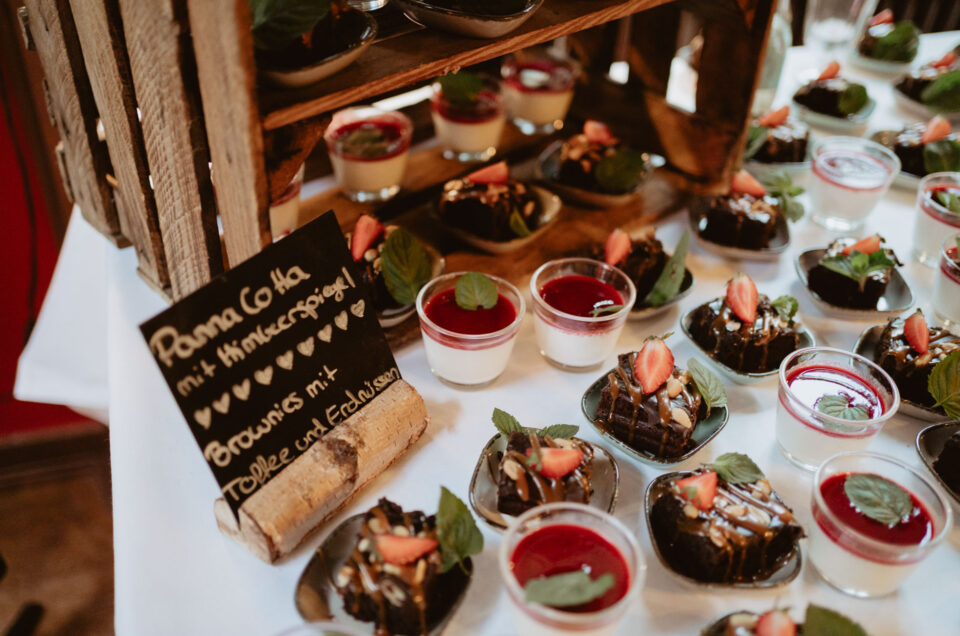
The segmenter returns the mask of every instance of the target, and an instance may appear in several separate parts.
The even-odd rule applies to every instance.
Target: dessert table
[[[488,388],[470,391],[451,389],[432,376],[419,341],[396,353],[402,376],[422,394],[432,421],[419,442],[280,566],[265,565],[218,531],[212,511],[218,488],[138,330],[139,323],[166,308],[164,302],[136,277],[133,251],[116,251],[95,233],[75,232],[87,253],[106,253],[106,275],[87,284],[106,286],[105,325],[90,337],[103,340],[102,357],[88,341],[82,348],[94,369],[105,359],[109,380],[109,406],[114,512],[116,633],[121,634],[274,634],[302,622],[292,602],[297,579],[323,535],[343,519],[366,509],[383,495],[408,508],[434,512],[442,484],[466,501],[472,470],[484,445],[495,431],[489,417],[495,406],[510,412],[524,425],[538,427],[556,423],[580,424],[582,438],[609,447],[620,464],[621,480],[616,516],[637,533],[646,561],[646,579],[618,633],[694,634],[720,615],[739,608],[761,612],[774,606],[790,607],[797,619],[810,602],[836,609],[861,623],[870,634],[946,634],[960,631],[960,529],[956,525],[942,545],[913,573],[899,594],[878,600],[857,600],[824,584],[806,558],[799,578],[787,587],[767,591],[707,592],[682,586],[656,560],[641,511],[645,486],[664,471],[638,463],[601,439],[580,413],[580,395],[603,372],[569,373],[550,366],[538,353],[531,315],[526,316],[507,371]],[[627,323],[616,352],[638,349],[646,335],[673,332],[668,341],[681,367],[694,355],[695,347],[680,333],[678,320],[687,310],[723,293],[726,281],[739,270],[748,273],[769,297],[790,293],[800,301],[800,318],[821,344],[851,350],[860,332],[878,322],[842,321],[821,315],[798,279],[793,262],[802,250],[825,245],[836,236],[805,219],[793,225],[790,249],[775,263],[725,261],[692,246],[686,263],[697,279],[693,293],[676,307],[651,320]],[[731,421],[718,437],[675,470],[691,469],[731,450],[751,455],[804,526],[809,526],[812,476],[791,465],[776,447],[774,429],[778,381],[771,379],[752,386],[727,385]],[[486,547],[475,559],[475,574],[466,599],[448,626],[446,634],[512,634],[512,615],[496,563],[499,535],[479,521]],[[931,322],[930,296],[934,272],[910,259],[915,192],[892,189],[869,219],[867,232],[880,232],[906,264],[902,270]],[[870,447],[925,471],[913,445],[917,432],[927,424],[898,415],[890,421]],[[890,81],[844,64],[844,75],[863,81],[878,104],[869,129],[896,127],[916,119],[894,107]],[[790,49],[775,105],[785,104],[801,81],[818,73],[816,56],[802,48]],[[21,364],[20,395],[37,394],[46,377],[31,365],[43,354],[44,342],[35,342]],[[960,32],[923,36],[919,60],[935,59],[960,41]],[[659,223],[657,234],[670,251],[688,222],[680,212]],[[57,295],[80,293],[54,284],[45,309],[71,306]],[[48,315],[38,337],[55,332],[56,317]],[[71,358],[69,347],[57,341],[62,357]],[[87,305],[88,291],[73,306]]]

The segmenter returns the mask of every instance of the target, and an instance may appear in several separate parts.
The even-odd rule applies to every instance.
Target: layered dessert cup
[[[945,239],[940,250],[938,268],[934,282],[933,297],[933,306],[935,316],[947,329],[956,334],[960,335],[960,234],[954,234]]]
[[[960,212],[953,211],[943,203],[947,197],[954,196],[960,204],[960,172],[941,172],[928,175],[921,180],[918,191],[916,216],[913,239],[913,254],[916,259],[929,266],[934,267],[938,265],[940,249],[944,235],[960,232]]]
[[[948,501],[929,479],[905,465],[902,460],[874,453],[849,452],[837,454],[825,461],[816,472],[811,505],[814,523],[809,526],[809,556],[814,566],[826,581],[843,592],[858,597],[873,597],[894,593],[907,577],[948,534],[952,521],[952,514]],[[879,484],[886,491],[895,486],[894,491],[907,505],[892,508],[894,517],[903,509],[904,515],[893,522],[877,520],[851,500],[856,494],[848,480],[864,475],[872,477],[872,484]]]
[[[825,347],[811,347],[796,351],[784,359],[779,370],[779,385],[776,424],[776,436],[779,447],[786,457],[801,468],[813,471],[828,457],[838,452],[864,450],[886,422],[899,409],[900,397],[896,384],[881,367],[861,356],[841,350]]]
[[[435,278],[420,290],[416,303],[427,361],[434,375],[446,383],[460,387],[474,387],[488,384],[500,376],[507,366],[525,310],[525,303],[517,288],[505,280],[489,275],[499,291],[496,305],[490,309],[465,310],[458,305],[456,299],[456,283],[465,272],[455,272]]]
[[[619,269],[602,262],[585,258],[565,258],[547,262],[535,271],[530,282],[537,340],[541,354],[550,362],[562,368],[572,370],[584,370],[596,367],[612,354],[621,331],[636,298],[636,289],[629,277]]]
[[[409,118],[401,112],[385,111],[372,107],[353,107],[335,113],[324,135],[334,173],[344,195],[353,201],[372,202],[389,200],[399,192],[406,165],[413,127]]]
[[[495,155],[506,120],[499,83],[486,77],[483,87],[471,102],[455,102],[446,98],[439,83],[434,84],[434,94],[431,100],[431,113],[436,135],[443,149],[443,158],[465,162],[485,162]]]
[[[508,56],[501,69],[503,83],[503,102],[512,121],[523,134],[548,134],[561,129],[573,98],[576,69],[573,63],[540,51],[532,53],[528,51]]]
[[[635,596],[644,576],[645,566],[638,544],[631,531],[609,514],[582,504],[561,502],[544,505],[527,511],[504,534],[499,553],[500,571],[514,610],[516,633],[531,636],[570,634],[595,636],[613,634]],[[600,596],[580,605],[556,607],[528,600],[527,590],[530,582],[539,578],[572,573],[579,570],[586,572],[593,581],[610,574],[613,580],[612,585]]]
[[[900,161],[893,152],[881,145],[865,139],[850,137],[829,137],[816,144],[812,157],[812,169],[814,177],[809,188],[813,221],[833,231],[847,231],[859,229],[887,190],[901,168]]]

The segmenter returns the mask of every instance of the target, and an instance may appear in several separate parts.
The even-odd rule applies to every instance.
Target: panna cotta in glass
[[[960,233],[946,237],[940,250],[938,268],[935,277],[932,302],[936,318],[948,329],[952,332],[960,335]]]
[[[817,143],[812,155],[811,167],[814,177],[809,188],[812,216],[815,222],[833,231],[849,231],[859,229],[889,187],[901,167],[900,161],[893,152],[881,145],[865,139],[850,137],[829,137]]]
[[[505,370],[525,311],[525,303],[516,287],[504,280],[493,276],[485,276],[496,286],[496,301],[490,308],[479,307],[472,309],[463,308],[457,297],[457,283],[467,272],[455,272],[435,278],[420,290],[416,303],[428,363],[435,376],[447,383],[457,386],[477,386],[492,382]]]
[[[779,447],[786,457],[802,468],[813,471],[828,457],[839,452],[865,449],[887,421],[899,409],[900,397],[895,383],[883,369],[864,357],[842,350],[825,347],[811,347],[795,351],[784,359],[779,370],[779,385],[776,424],[776,436]]]
[[[324,135],[334,173],[344,195],[353,201],[372,202],[389,200],[399,192],[407,161],[413,126],[409,118],[399,111],[385,111],[372,107],[363,106],[346,109],[335,113]]]
[[[527,135],[551,133],[561,129],[573,98],[576,68],[572,61],[564,60],[545,51],[533,49],[518,52],[507,57],[502,66],[501,73],[503,80],[503,98],[507,113],[520,131]]]
[[[272,236],[277,239],[287,235],[299,226],[300,196],[304,177],[305,165],[301,165],[294,177],[280,196],[269,204],[269,217]]]
[[[535,329],[540,352],[550,362],[562,368],[574,370],[590,369],[600,364],[612,354],[627,317],[635,302],[636,292],[633,282],[619,269],[602,262],[585,258],[564,258],[545,263],[533,274],[530,284],[535,321]]]
[[[921,180],[918,191],[913,240],[913,254],[920,262],[935,268],[938,264],[940,250],[944,235],[957,233],[960,229],[960,172],[941,172],[928,175]]]
[[[499,566],[514,612],[516,633],[531,636],[573,634],[594,636],[612,634],[633,600],[645,574],[645,565],[634,534],[611,515],[583,504],[559,502],[536,507],[521,515],[505,532],[499,552]],[[557,596],[543,590],[551,577],[564,576],[589,577],[590,585],[604,583],[586,601],[578,603],[573,598],[559,606],[547,604]]]
[[[836,455],[825,461],[816,472],[811,505],[814,523],[807,527],[809,538],[808,555],[815,568],[826,581],[843,592],[858,597],[882,596],[896,591],[907,577],[948,534],[952,521],[952,513],[948,501],[932,482],[899,459],[874,453],[850,452]]]
[[[445,91],[443,79],[434,84],[434,94],[431,100],[431,113],[436,135],[443,149],[444,158],[467,162],[485,162],[495,155],[506,120],[499,83],[491,78],[478,78],[477,90],[459,90],[455,92],[449,86]]]

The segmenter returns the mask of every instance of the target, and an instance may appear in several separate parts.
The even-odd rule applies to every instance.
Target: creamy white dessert
[[[540,353],[552,361],[566,367],[590,367],[598,365],[612,355],[623,326],[623,322],[606,331],[569,331],[550,323],[537,313],[535,320],[535,330]]]
[[[484,155],[489,158],[495,155],[506,120],[505,116],[502,111],[486,121],[458,121],[447,118],[435,109],[431,113],[437,137],[444,148],[455,153],[464,153],[478,155]]]
[[[330,157],[335,176],[343,191],[349,195],[359,193],[374,193],[392,189],[391,196],[399,191],[407,161],[409,151],[405,150],[399,154],[379,159],[360,159],[332,154]]]
[[[940,255],[940,259],[935,277],[932,301],[935,315],[940,322],[952,332],[960,335],[960,265],[957,261],[958,255],[957,239],[960,235],[947,237]]]
[[[467,349],[450,346],[432,338],[428,333],[424,333],[422,340],[431,371],[440,378],[454,384],[465,385],[479,385],[491,382],[501,375],[506,367],[516,339],[515,335],[503,343],[480,349]]]
[[[371,107],[356,107],[337,112],[324,134],[334,173],[344,195],[354,201],[383,201],[391,198],[399,192],[406,164],[412,132],[412,123],[404,114],[394,111],[384,111]]]
[[[557,123],[562,123],[568,111],[573,98],[573,90],[559,91],[543,91],[521,90],[508,83],[504,88],[504,105],[512,118],[538,126],[551,125],[555,128],[560,128]]]
[[[942,205],[940,201],[935,198],[936,190],[932,192],[921,184],[921,188],[918,194],[918,199],[913,238],[913,255],[921,262],[933,267],[938,265],[940,247],[944,236],[960,231],[960,213],[954,213]],[[929,175],[924,180],[937,177],[941,175]],[[960,187],[950,189],[960,194]]]
[[[811,471],[816,469],[825,459],[838,452],[865,450],[879,430],[868,430],[862,435],[843,434],[831,432],[815,424],[806,422],[800,417],[793,414],[783,401],[779,399],[775,423],[775,431],[777,442],[783,453],[795,463]]]

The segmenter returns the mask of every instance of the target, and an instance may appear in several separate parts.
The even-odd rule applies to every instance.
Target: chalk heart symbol
[[[317,334],[317,338],[322,341],[328,343],[331,341],[332,335],[332,325],[327,323],[323,328],[319,330]]]
[[[244,379],[240,384],[234,385],[232,389],[235,396],[239,399],[244,401],[248,399],[249,395],[250,395],[251,383],[249,379]]]
[[[346,330],[347,326],[348,316],[346,310],[339,313],[334,319],[336,326],[342,330]]]
[[[294,354],[292,350],[287,351],[276,358],[277,365],[286,370],[291,370],[293,365],[294,358]]]
[[[268,365],[267,367],[261,370],[256,370],[254,373],[254,379],[262,385],[266,386],[270,384],[272,380],[273,374],[273,367]]]
[[[362,299],[355,303],[350,306],[350,312],[358,318],[362,318],[364,314],[365,306],[365,301]]]
[[[195,421],[205,429],[209,429],[211,421],[212,415],[210,407],[204,407],[204,408],[196,410],[194,414]]]
[[[296,348],[304,357],[309,357],[313,354],[315,345],[314,340],[311,335],[309,338],[299,343]]]
[[[228,392],[224,392],[220,398],[212,402],[213,409],[222,414],[227,414],[229,407],[230,399],[230,395]]]

